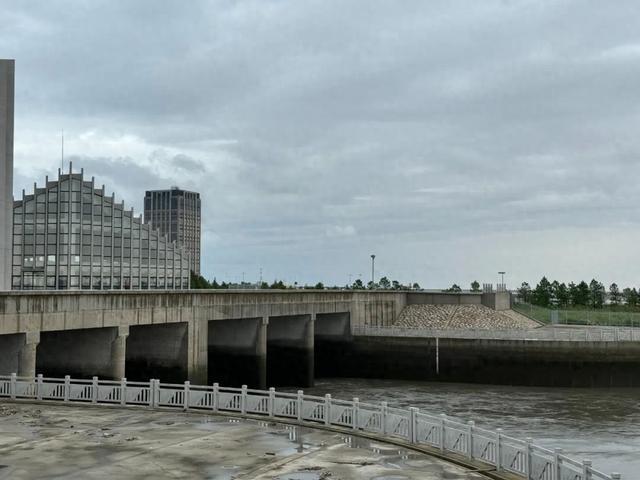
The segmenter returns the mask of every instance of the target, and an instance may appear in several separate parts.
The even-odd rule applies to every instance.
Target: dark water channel
[[[357,397],[364,402],[388,402],[390,406],[415,406],[428,413],[444,413],[465,420],[473,420],[480,426],[491,429],[503,428],[508,435],[520,438],[532,437],[536,443],[549,448],[560,447],[569,455],[579,460],[590,459],[596,468],[607,473],[620,472],[625,480],[640,480],[640,389],[581,389],[482,385],[340,378],[336,379],[318,379],[314,388],[306,389],[305,393],[317,395],[328,393],[337,398],[346,399]]]

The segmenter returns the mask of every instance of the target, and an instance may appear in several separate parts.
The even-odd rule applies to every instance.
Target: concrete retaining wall
[[[636,342],[587,342],[439,339],[436,347],[436,339],[400,337],[370,337],[358,336],[336,356],[336,364],[332,370],[332,375],[350,377],[408,379],[495,384],[576,387],[640,387],[640,344]],[[325,354],[325,359],[332,358]]]

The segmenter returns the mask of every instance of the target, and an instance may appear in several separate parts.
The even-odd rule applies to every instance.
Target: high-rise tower
[[[155,229],[159,230],[162,235],[166,235],[169,240],[181,245],[190,256],[190,269],[199,276],[200,272],[201,219],[201,203],[199,193],[186,191],[175,186],[168,190],[162,190],[146,191],[144,203],[144,222],[151,225]]]
[[[13,221],[13,148],[14,126],[14,90],[15,60],[0,59],[0,291],[11,290],[12,243]]]

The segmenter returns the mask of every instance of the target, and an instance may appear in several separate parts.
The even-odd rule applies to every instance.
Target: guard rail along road
[[[444,457],[480,463],[495,473],[506,473],[506,477],[536,480],[620,480],[622,475],[616,473],[606,474],[594,469],[589,461],[578,462],[562,454],[559,448],[553,451],[533,444],[531,439],[521,440],[504,435],[501,430],[491,431],[476,426],[472,420],[466,423],[446,416],[423,413],[416,408],[403,409],[390,407],[385,403],[377,404],[362,403],[357,399],[347,401],[334,399],[329,395],[322,397],[291,393],[241,388],[231,388],[185,384],[165,384],[153,379],[148,382],[102,381],[95,377],[91,380],[79,380],[68,378],[19,377],[13,375],[0,377],[0,398],[25,399],[81,404],[136,406],[215,412],[230,412],[237,416],[264,417],[310,427],[318,425],[377,437],[381,440],[402,441],[420,448],[436,450]]]
[[[474,329],[457,330],[449,329],[435,329],[415,327],[352,326],[353,335],[367,336],[410,337],[443,338],[484,339],[507,340],[571,341],[582,342],[601,342],[640,341],[640,328],[623,328],[619,327],[599,328],[581,328],[569,329],[543,328],[528,330],[518,330],[514,329],[506,330]]]

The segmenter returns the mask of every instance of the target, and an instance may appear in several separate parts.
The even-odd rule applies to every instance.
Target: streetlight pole
[[[375,254],[371,254],[372,265],[371,268],[371,281],[373,285],[376,282],[374,281],[375,275],[375,259],[376,255]]]
[[[505,284],[504,283],[504,276],[506,272],[502,271],[498,272],[499,275],[501,275],[501,283],[504,287]]]

